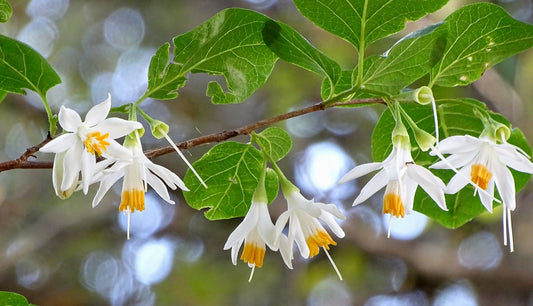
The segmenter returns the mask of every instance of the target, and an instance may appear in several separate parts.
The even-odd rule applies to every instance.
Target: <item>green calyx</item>
[[[400,101],[408,101],[415,102],[419,104],[424,105],[430,104],[433,100],[433,94],[431,88],[426,86],[421,87],[414,90],[403,92],[395,98],[395,100]]]
[[[509,139],[511,135],[511,129],[507,126],[495,120],[486,112],[482,112],[478,109],[474,109],[474,114],[483,122],[484,128],[479,137],[484,137],[492,139],[495,142],[503,142]]]

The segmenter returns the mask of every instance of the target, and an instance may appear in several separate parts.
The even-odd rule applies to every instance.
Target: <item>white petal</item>
[[[282,256],[284,262],[289,269],[293,269],[292,262],[293,255],[292,252],[292,245],[290,245],[288,239],[285,235],[281,235],[279,239],[280,243],[279,244],[279,250]]]
[[[516,206],[515,189],[514,179],[509,169],[504,165],[497,163],[493,163],[493,178],[499,193],[503,201],[504,207],[511,210],[514,210]]]
[[[416,182],[408,178],[407,178],[405,182],[405,190],[406,194],[405,199],[405,203],[403,203],[405,211],[405,214],[409,214],[411,213],[413,209],[414,199],[418,185]]]
[[[459,173],[456,173],[448,183],[445,189],[445,193],[450,194],[455,194],[470,182],[471,172],[471,166],[467,166],[459,170]]]
[[[162,179],[163,179],[166,184],[173,189],[177,188],[176,187],[176,186],[185,191],[189,191],[189,190],[185,185],[181,178],[174,173],[168,169],[162,166],[156,164],[152,162],[147,159],[149,162],[146,163],[145,166],[160,177]]]
[[[258,216],[257,217],[257,229],[259,234],[262,239],[273,251],[277,251],[278,247],[276,244],[277,237],[276,234],[276,230],[274,225],[271,220],[267,205],[266,203],[257,202],[255,203]]]
[[[41,147],[39,151],[49,153],[58,153],[67,151],[70,148],[76,145],[82,145],[77,135],[72,133],[66,133],[68,134],[63,134],[55,138],[46,144],[42,147]]]
[[[328,213],[324,213],[318,218],[325,222],[337,237],[342,238],[345,236],[345,232],[342,229],[338,224],[332,215]]]
[[[115,139],[126,135],[134,131],[134,130],[142,128],[142,124],[136,121],[125,120],[118,118],[108,118],[93,127],[94,130],[97,130],[105,133],[109,133],[109,138]]]
[[[426,192],[437,204],[443,210],[447,211],[447,209],[444,194],[444,190],[445,186],[441,179],[437,177],[427,169],[418,165],[408,165],[407,170],[408,176],[421,186]]]
[[[513,148],[509,146],[507,147],[499,146],[494,148],[497,153],[499,159],[507,166],[512,168],[518,171],[528,173],[533,173],[533,163],[525,156],[519,153]]]
[[[485,141],[483,141],[469,135],[462,136],[452,136],[445,139],[439,142],[438,147],[439,151],[444,154],[451,153],[461,153],[470,152],[478,146]]]
[[[474,152],[474,154],[453,154],[447,157],[446,156],[446,161],[442,160],[439,161],[429,167],[429,168],[434,169],[451,169],[450,165],[456,168],[457,169],[462,167],[472,162],[475,157],[476,157],[477,153],[478,152]]]
[[[122,177],[124,176],[124,172],[122,171],[116,171],[118,172],[113,172],[104,176],[100,182],[100,185],[98,190],[93,200],[92,205],[93,208],[97,206],[100,202],[109,189]]]
[[[292,231],[294,237],[293,239],[296,243],[297,246],[300,251],[301,256],[304,258],[308,258],[310,253],[310,251],[305,238],[302,231],[302,226],[301,222],[302,221],[297,218],[291,218],[289,228],[289,235]],[[289,243],[291,241],[290,237],[289,239]]]
[[[88,127],[92,127],[105,120],[105,119],[109,113],[111,106],[111,96],[112,95],[108,94],[108,98],[104,101],[94,106],[90,109],[86,115],[85,120],[85,125]]]
[[[70,132],[76,132],[79,126],[82,124],[81,119],[78,113],[71,109],[63,106],[61,106],[58,116],[58,119],[59,123],[64,130]]]
[[[63,168],[64,170],[63,175],[63,179],[61,185],[61,190],[66,190],[73,185],[78,176],[81,169],[81,156],[83,148],[79,146],[72,146],[66,153],[63,162]]]
[[[358,196],[354,201],[353,206],[357,205],[365,201],[374,194],[381,189],[386,186],[389,180],[389,177],[386,171],[382,170],[375,175],[367,184],[363,187]]]
[[[339,180],[338,184],[341,184],[367,174],[373,171],[377,170],[382,167],[382,163],[375,162],[373,163],[368,163],[357,166],[352,169],[347,173]]]
[[[83,190],[84,194],[87,194],[89,185],[93,178],[93,173],[96,165],[96,161],[94,156],[90,153],[85,150],[84,150],[81,155],[81,166],[82,182]]]
[[[486,192],[478,192],[480,199],[484,207],[491,213],[492,213],[492,207],[494,191],[494,180],[495,179],[491,178],[488,183],[488,188],[487,186]]]
[[[285,228],[290,216],[290,212],[289,211],[285,211],[280,215],[276,221],[275,226],[276,233],[275,231],[275,233],[277,238],[276,243],[276,245],[279,241],[279,237],[281,237],[282,233],[282,232],[284,229]]]
[[[167,189],[165,185],[159,178],[148,171],[145,172],[147,182],[157,193],[159,196],[167,202],[171,204],[175,204],[175,202],[171,200]]]
[[[322,210],[321,216],[324,214],[330,214],[338,218],[338,219],[345,220],[346,218],[346,216],[339,210],[335,204],[313,203]]]

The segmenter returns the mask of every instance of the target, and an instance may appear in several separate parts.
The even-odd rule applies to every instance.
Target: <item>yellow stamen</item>
[[[240,259],[244,261],[246,263],[256,266],[259,268],[261,268],[263,264],[263,261],[265,253],[265,248],[260,248],[257,244],[253,243],[245,243],[244,247],[243,252]]]
[[[480,164],[475,164],[477,165],[472,165],[471,170],[471,178],[474,183],[484,190],[486,190],[488,186],[489,181],[492,177],[492,173],[484,166]]]
[[[318,231],[314,234],[309,236],[306,241],[310,251],[309,257],[313,257],[319,253],[319,247],[323,247],[324,249],[329,250],[329,245],[337,245],[336,243],[330,236],[327,232],[323,231]]]
[[[129,210],[132,214],[136,210],[141,211],[145,209],[145,203],[144,190],[127,190],[122,192],[121,201],[119,208],[120,212],[121,211]]]
[[[101,156],[102,152],[102,151],[106,151],[106,146],[110,145],[110,143],[104,140],[108,138],[109,134],[109,133],[103,134],[102,136],[100,132],[96,131],[97,132],[92,132],[87,134],[87,139],[83,142],[88,152],[94,155],[96,153]]]
[[[390,214],[396,216],[394,217],[399,217],[401,216],[403,218],[405,214],[405,209],[400,196],[397,194],[393,193],[389,193],[385,195],[383,202],[383,214],[389,213]]]

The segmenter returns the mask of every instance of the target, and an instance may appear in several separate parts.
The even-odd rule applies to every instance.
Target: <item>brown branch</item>
[[[224,141],[237,136],[250,134],[254,130],[282,121],[310,113],[324,110],[331,107],[336,107],[373,104],[379,103],[383,105],[384,101],[380,98],[365,98],[363,99],[356,99],[345,102],[337,102],[329,105],[324,101],[305,108],[255,122],[232,130],[215,133],[187,140],[176,144],[181,150],[189,149],[200,145]],[[28,161],[28,157],[35,157],[34,154],[43,146],[51,140],[50,135],[47,138],[37,145],[27,149],[19,158],[12,160],[0,163],[0,172],[8,170],[23,168],[28,169],[45,169],[52,168],[54,162]],[[149,158],[153,158],[173,152],[173,148],[170,146],[145,151],[145,155]]]

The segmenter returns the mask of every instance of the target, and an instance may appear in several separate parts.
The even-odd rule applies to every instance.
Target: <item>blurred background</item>
[[[222,249],[228,236],[242,219],[211,222],[185,203],[180,192],[171,193],[176,205],[169,205],[151,192],[147,193],[146,211],[132,215],[130,241],[126,240],[126,217],[118,212],[120,183],[108,195],[97,208],[90,208],[95,186],[86,197],[78,193],[65,202],[55,196],[51,182],[51,170],[14,170],[0,173],[0,290],[18,292],[37,305],[433,305],[533,305],[533,230],[532,183],[519,193],[517,208],[513,214],[516,251],[511,254],[502,244],[501,208],[496,208],[494,214],[486,213],[456,230],[450,230],[416,213],[393,222],[391,239],[385,238],[388,218],[381,215],[382,191],[358,207],[350,206],[360,189],[371,175],[350,184],[336,185],[337,180],[353,166],[371,161],[370,136],[384,107],[377,106],[355,109],[330,110],[310,114],[280,123],[293,137],[293,150],[279,165],[307,197],[337,205],[348,217],[341,225],[347,233],[330,252],[345,279],[339,280],[323,252],[310,260],[295,259],[293,271],[287,269],[278,253],[267,251],[263,268],[256,270],[252,283],[247,282],[250,270],[241,260],[236,266],[231,264],[230,252]],[[237,0],[121,1],[17,0],[11,2],[15,13],[9,23],[0,25],[0,33],[26,42],[48,59],[64,82],[48,92],[48,99],[55,113],[62,104],[83,113],[112,94],[114,106],[136,100],[146,88],[148,63],[158,46],[192,29],[223,8],[232,7],[250,8],[293,26],[316,46],[347,69],[355,66],[357,55],[354,47],[306,21],[289,0]],[[145,101],[142,108],[152,116],[171,125],[170,135],[176,142],[236,127],[320,101],[320,79],[313,74],[280,61],[266,85],[241,105],[213,106],[205,95],[206,83],[214,78],[204,75],[192,75],[176,101]],[[500,112],[532,140],[533,51],[527,51],[505,61],[486,72],[480,80],[467,87],[434,89],[436,98],[466,96],[485,101],[492,110]],[[46,136],[48,124],[39,99],[31,94],[27,96],[8,95],[0,107],[0,161],[15,159],[29,147],[40,143]],[[405,31],[371,47],[369,53],[380,54],[406,33],[439,21],[458,8],[473,1],[451,0],[449,4],[434,14],[408,25]],[[502,6],[516,19],[533,24],[533,3],[525,0],[492,1]],[[183,176],[187,168],[174,153],[153,160]],[[287,208],[280,195],[269,208],[274,219]],[[199,159],[212,145],[204,145],[185,152],[191,161]],[[143,139],[145,149],[167,146],[147,134]],[[52,155],[37,154],[38,160],[52,160]]]

